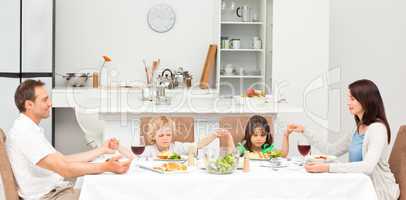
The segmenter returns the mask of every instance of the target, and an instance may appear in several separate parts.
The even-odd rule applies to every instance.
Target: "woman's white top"
[[[398,183],[397,185],[394,176],[389,167],[388,161],[391,151],[391,149],[387,141],[387,129],[383,123],[376,122],[369,125],[365,133],[365,137],[362,146],[362,154],[363,160],[358,162],[338,163],[332,163],[329,168],[330,172],[337,173],[364,173],[370,176],[374,185],[379,200],[391,200],[398,199],[400,193]],[[311,144],[313,144],[319,148],[323,152],[333,155],[340,156],[348,152],[352,137],[352,133],[345,134],[340,140],[333,144],[329,143],[326,135],[317,134],[317,132],[305,130],[304,134]]]

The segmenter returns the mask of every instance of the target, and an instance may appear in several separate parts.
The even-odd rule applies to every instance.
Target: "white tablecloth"
[[[363,174],[336,174],[330,173],[314,174],[306,173],[303,168],[283,168],[275,171],[270,168],[260,167],[258,162],[251,161],[251,169],[249,173],[244,173],[238,169],[234,174],[226,175],[212,175],[201,169],[195,169],[188,173],[178,174],[161,174],[139,168],[133,163],[129,172],[123,175],[107,174],[84,176],[81,191],[80,200],[154,200],[158,199],[173,200],[210,200],[215,199],[240,200],[284,199],[320,199],[327,200],[364,199],[373,200],[377,198],[371,181],[369,177]]]

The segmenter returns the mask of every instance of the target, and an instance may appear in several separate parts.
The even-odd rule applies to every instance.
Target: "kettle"
[[[163,85],[169,89],[173,89],[175,87],[175,83],[174,78],[175,78],[173,72],[168,68],[167,68],[162,71],[161,76],[160,85]]]

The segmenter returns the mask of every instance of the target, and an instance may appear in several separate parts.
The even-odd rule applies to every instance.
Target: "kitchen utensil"
[[[203,72],[202,72],[200,81],[199,86],[202,89],[208,89],[209,85],[209,76],[212,75],[212,72],[214,68],[216,62],[217,46],[218,45],[212,44],[211,44],[208,51],[204,66],[203,67]]]
[[[65,80],[65,86],[70,87],[82,87],[86,85],[87,81],[91,76],[90,73],[66,73],[66,74],[62,76]]]
[[[145,101],[152,101],[153,99],[153,91],[152,86],[153,85],[149,84],[148,85],[142,88],[142,100]]]
[[[174,80],[175,76],[174,78],[174,73],[168,68],[167,68],[162,71],[161,76],[160,85],[163,85],[169,89],[173,89],[175,87]]]
[[[147,65],[145,60],[143,60],[144,68],[146,75],[147,84],[150,84],[150,78]]]

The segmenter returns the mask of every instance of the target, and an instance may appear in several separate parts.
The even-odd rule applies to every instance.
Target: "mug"
[[[228,40],[228,37],[221,37],[221,48],[224,49],[225,47],[225,40]]]
[[[228,39],[224,39],[223,42],[223,49],[229,49],[230,47],[230,40]]]
[[[252,43],[253,48],[256,49],[261,49],[262,47],[262,43],[261,39],[258,38],[260,37],[254,37]]]
[[[251,9],[246,5],[243,6],[239,7],[236,10],[236,15],[241,18],[242,18],[243,23],[244,22],[248,22],[250,21],[249,16],[250,18],[250,11]]]
[[[225,74],[227,75],[231,75],[233,72],[233,68],[232,64],[227,64],[225,68]]]
[[[232,39],[230,43],[230,47],[233,49],[240,49],[240,39]]]

